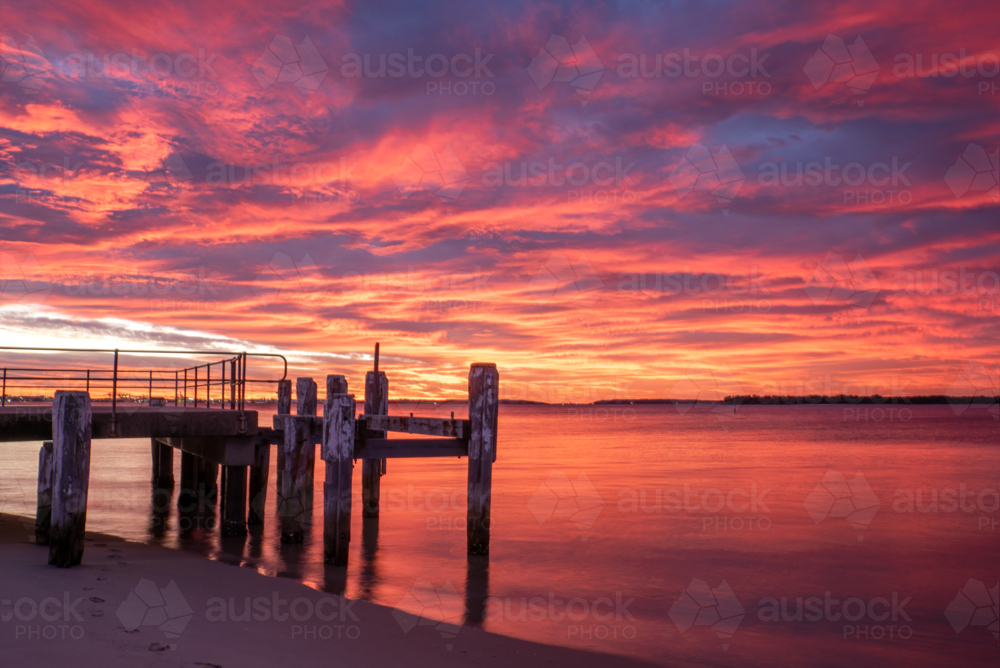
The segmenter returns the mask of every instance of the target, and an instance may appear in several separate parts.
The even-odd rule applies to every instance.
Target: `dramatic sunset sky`
[[[968,368],[996,369],[1000,270],[1000,75],[1000,9],[994,0],[947,5],[937,2],[471,3],[157,3],[12,3],[4,8],[0,127],[1,345],[257,350],[289,353],[299,374],[345,373],[356,388],[378,340],[394,397],[461,397],[470,361],[498,363],[504,398],[561,402],[619,398],[716,398],[718,391],[914,394],[948,391]]]

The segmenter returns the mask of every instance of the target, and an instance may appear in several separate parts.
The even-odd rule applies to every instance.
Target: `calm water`
[[[301,546],[281,546],[275,519],[274,453],[265,527],[246,539],[221,541],[211,530],[181,531],[174,503],[165,516],[151,513],[149,443],[144,440],[94,443],[88,528],[254,567],[264,574],[298,578],[312,587],[406,609],[433,617],[476,625],[509,636],[639,657],[665,664],[744,665],[996,665],[1000,465],[1000,425],[994,408],[972,407],[957,415],[951,406],[915,406],[907,409],[839,406],[742,406],[738,413],[701,406],[680,413],[673,405],[596,408],[502,406],[493,492],[493,530],[489,562],[466,558],[464,529],[466,460],[390,460],[382,485],[382,518],[365,524],[360,515],[360,469],[356,473],[350,565],[345,569],[323,565],[321,533]],[[5,511],[33,515],[38,443],[1,445]],[[445,416],[464,407],[394,404],[389,413]],[[322,469],[317,467],[314,521],[321,532]],[[273,407],[263,408],[259,423],[270,424]]]

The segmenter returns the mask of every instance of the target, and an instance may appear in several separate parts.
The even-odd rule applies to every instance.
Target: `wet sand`
[[[290,579],[263,576],[255,571],[205,559],[185,552],[125,541],[113,536],[88,532],[83,565],[66,570],[47,565],[48,548],[32,543],[29,529],[34,519],[0,514],[0,665],[16,668],[32,666],[175,666],[180,667],[305,666],[577,666],[652,666],[632,659],[544,645],[407,615],[388,607],[326,594]]]

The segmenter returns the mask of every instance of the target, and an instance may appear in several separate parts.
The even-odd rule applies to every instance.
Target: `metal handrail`
[[[180,399],[180,374],[184,376],[183,397],[185,408],[188,401],[188,371],[194,371],[194,404],[198,407],[198,387],[203,384],[206,389],[206,408],[211,408],[211,366],[221,365],[222,373],[219,382],[221,407],[225,409],[226,363],[230,365],[230,409],[240,409],[242,415],[245,409],[246,386],[247,382],[278,382],[287,378],[288,362],[284,355],[273,353],[249,353],[245,352],[182,350],[145,350],[0,346],[0,350],[27,352],[75,352],[114,353],[114,360],[112,370],[94,369],[80,369],[9,367],[3,367],[2,389],[0,393],[0,406],[5,406],[7,380],[39,380],[52,381],[85,379],[76,377],[26,376],[9,375],[9,371],[62,373],[85,372],[88,393],[92,384],[101,388],[100,380],[110,380],[112,393],[112,432],[116,431],[116,423],[119,380],[125,385],[134,379],[119,378],[119,354],[165,355],[228,355],[224,359],[174,370],[175,407]],[[283,364],[283,373],[281,379],[248,379],[246,373],[249,356],[279,358]],[[146,384],[151,399],[153,390],[154,372],[159,373],[161,382],[167,382],[162,377],[170,371],[147,369],[148,377]],[[206,369],[204,384],[198,380],[198,369]],[[110,374],[110,378],[105,379],[90,376],[93,370],[98,374]]]

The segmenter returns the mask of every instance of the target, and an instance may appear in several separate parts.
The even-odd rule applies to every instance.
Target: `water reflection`
[[[467,625],[481,627],[484,620],[486,602],[489,595],[489,557],[482,555],[468,555],[468,568],[467,572],[464,623]]]
[[[362,563],[358,581],[359,585],[359,598],[369,601],[374,600],[375,589],[379,582],[377,566],[379,518],[363,518],[362,547],[361,551]]]

